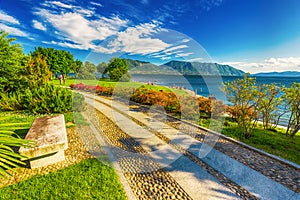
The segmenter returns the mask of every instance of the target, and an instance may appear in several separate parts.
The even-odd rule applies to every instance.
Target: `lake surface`
[[[225,82],[230,82],[244,77],[239,77],[225,76],[221,77],[213,76],[199,76],[193,75],[189,76],[177,75],[163,75],[159,74],[149,75],[133,74],[132,79],[133,81],[149,83],[171,87],[183,87],[190,90],[195,91],[199,95],[207,97],[212,94],[219,100],[221,100],[227,104],[228,102],[225,95],[222,91],[222,87]],[[255,77],[258,84],[269,84],[273,83],[285,85],[287,88],[294,82],[300,82],[300,77]],[[281,120],[280,125],[287,125],[288,115],[285,115]]]
[[[230,82],[239,79],[244,78],[242,77],[224,76],[220,77],[214,76],[199,76],[193,75],[189,76],[175,75],[166,75],[156,74],[152,75],[132,74],[132,81],[151,83],[158,85],[162,85],[172,87],[183,87],[190,90],[195,91],[200,95],[208,97],[211,94],[215,95],[219,99],[224,99],[224,94],[221,90],[222,84],[229,81]],[[256,77],[257,83],[262,84],[268,84],[273,83],[282,84],[289,88],[291,83],[296,82],[300,82],[300,77]]]

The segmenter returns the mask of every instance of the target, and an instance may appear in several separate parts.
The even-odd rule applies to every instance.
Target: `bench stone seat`
[[[63,114],[56,116],[48,116],[35,119],[30,129],[25,138],[27,140],[31,140],[35,142],[35,146],[30,148],[21,147],[19,150],[19,153],[27,158],[23,160],[29,160],[31,168],[36,168],[49,165],[57,162],[65,160],[64,152],[68,147],[67,137],[64,118]]]

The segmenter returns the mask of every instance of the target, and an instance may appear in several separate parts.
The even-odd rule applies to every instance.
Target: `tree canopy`
[[[113,58],[109,61],[111,62],[108,64],[107,70],[109,73],[110,79],[114,81],[129,81],[130,79],[131,78],[129,73],[128,72],[128,64],[126,60],[127,59]]]
[[[86,61],[81,67],[79,70],[78,75],[77,73],[77,78],[80,79],[87,79],[92,80],[96,79],[95,73],[96,71],[96,66],[92,63],[88,61]]]
[[[41,58],[45,59],[52,73],[61,73],[65,75],[69,73],[71,71],[71,67],[74,67],[74,57],[70,52],[63,50],[59,50],[52,48],[44,48],[40,46],[39,47],[34,49],[36,50],[30,53],[32,57],[36,57],[41,54]],[[77,62],[76,65],[78,62],[77,60]]]
[[[23,54],[21,45],[19,44],[13,44],[11,43],[17,39],[13,38],[8,38],[8,33],[1,31],[0,32],[0,93],[4,92],[8,92],[15,91],[21,84],[19,75],[22,68],[22,63],[24,60],[25,55]]]

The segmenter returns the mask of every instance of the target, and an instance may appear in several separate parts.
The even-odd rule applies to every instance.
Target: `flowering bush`
[[[169,92],[162,90],[158,91],[146,88],[144,85],[136,89],[125,87],[118,87],[114,88],[110,86],[111,87],[106,87],[98,85],[94,86],[90,86],[80,83],[78,84],[72,84],[69,86],[73,89],[82,90],[92,92],[103,95],[113,95],[117,97],[128,99],[137,103],[140,103],[144,105],[159,105],[163,107],[167,112],[176,113],[184,113],[184,117],[190,119],[197,117],[198,118],[200,112],[200,117],[210,118],[213,110],[215,114],[220,114],[224,113],[224,109],[218,109],[224,107],[223,102],[213,101],[205,97],[185,96],[177,96],[173,92]]]

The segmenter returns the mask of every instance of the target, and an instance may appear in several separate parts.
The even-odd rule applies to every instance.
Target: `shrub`
[[[32,113],[37,114],[63,113],[70,112],[72,111],[72,105],[74,110],[79,111],[85,109],[84,98],[82,94],[76,93],[72,94],[72,91],[65,88],[57,87],[49,84],[42,87],[31,88],[27,88],[23,93],[18,91],[13,93],[5,94],[1,94],[1,98],[0,102],[1,110],[26,110]],[[74,102],[72,104],[72,98]]]

